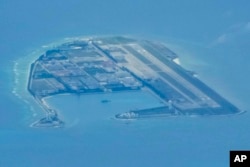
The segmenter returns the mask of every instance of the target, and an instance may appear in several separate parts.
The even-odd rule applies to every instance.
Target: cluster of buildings
[[[138,89],[143,85],[135,77],[125,70],[120,67],[111,59],[97,48],[90,44],[88,45],[68,45],[68,49],[65,45],[64,47],[53,50],[49,50],[36,61],[32,64],[32,68],[29,82],[29,90],[33,95],[42,97],[55,94],[62,93],[78,93],[101,92],[108,92],[124,90]],[[116,51],[116,56],[113,57],[122,61],[122,52]]]

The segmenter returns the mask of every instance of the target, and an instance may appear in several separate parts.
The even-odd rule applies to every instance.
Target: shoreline
[[[35,62],[41,58],[41,55],[46,55],[47,51],[55,49],[56,50],[61,47],[65,47],[66,48],[71,46],[76,41],[82,41],[87,42],[91,39],[100,40],[104,39],[105,40],[111,40],[111,45],[113,41],[115,44],[119,39],[113,38],[109,38],[105,39],[107,36],[101,36],[97,37],[93,36],[94,37],[81,37],[65,38],[58,42],[53,43],[49,45],[44,45],[42,49],[32,52],[29,57],[31,58],[32,63],[29,63],[28,67],[24,66],[26,72],[23,72],[23,75],[27,77],[24,77],[29,79],[25,81],[27,92],[29,92],[33,98],[44,112],[46,116],[38,121],[37,121],[30,126],[34,127],[45,126],[59,127],[64,124],[58,117],[57,111],[51,108],[45,101],[45,99],[56,95],[75,94],[82,94],[86,95],[91,94],[106,94],[110,92],[95,91],[91,92],[79,92],[75,91],[69,92],[69,90],[63,91],[54,92],[45,94],[37,94],[33,93],[30,86],[31,82],[31,76],[33,76],[34,70]],[[155,96],[159,97],[157,99],[161,101],[167,108],[169,102],[162,100],[156,92],[146,87],[146,88],[139,88],[135,90],[131,89],[127,90],[123,90],[126,92],[133,91],[146,91],[155,97]],[[170,49],[169,52],[172,52],[176,58],[172,59],[169,65],[173,66],[173,69],[177,70],[177,71],[182,69],[182,66],[180,66],[179,57],[173,52]],[[197,83],[201,85],[211,92],[215,94],[215,97],[219,98],[219,100],[224,100],[223,102],[229,105],[233,105],[226,100],[204,84],[204,86],[202,81],[196,81],[191,79],[191,81]],[[16,61],[14,65],[14,69],[13,70],[16,76],[19,76],[17,68],[20,66],[20,62]],[[16,95],[17,97],[21,98],[21,93],[16,90],[18,90],[15,86],[12,93]],[[15,83],[17,86],[19,82],[19,78],[15,78]],[[116,91],[112,91],[112,93],[120,93],[120,89]],[[125,40],[130,40],[127,36],[123,36]],[[187,76],[186,74],[180,72],[180,75]],[[189,72],[183,68],[184,72]],[[97,48],[96,44],[93,45]],[[74,47],[69,49],[75,49]],[[28,102],[28,100],[22,100]],[[221,113],[222,111],[217,110]],[[130,73],[134,75],[131,71]],[[38,59],[38,55],[40,55]],[[147,89],[143,90],[142,89]]]
[[[31,72],[30,68],[32,63],[41,55],[49,49],[52,49],[66,42],[69,42],[76,38],[72,37],[74,38],[64,38],[56,42],[51,43],[47,45],[44,45],[21,58],[16,59],[13,63],[13,69],[12,69],[14,77],[14,82],[11,93],[26,105],[27,105],[31,113],[30,118],[33,123],[30,124],[31,127],[33,127],[34,123],[38,121],[33,122],[36,120],[40,117],[41,118],[45,114],[46,116],[46,112],[43,107],[36,99],[33,95],[31,95],[27,89],[28,87],[29,80],[28,80],[30,72]]]

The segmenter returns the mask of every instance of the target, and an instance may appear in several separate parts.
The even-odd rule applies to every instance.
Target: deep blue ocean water
[[[226,167],[229,163],[229,150],[236,149],[250,149],[250,139],[249,126],[250,116],[249,112],[242,115],[219,117],[192,118],[186,117],[129,121],[119,121],[112,119],[112,114],[123,108],[125,109],[146,105],[158,105],[158,101],[148,102],[151,97],[146,95],[138,101],[136,97],[141,97],[141,94],[134,95],[129,100],[117,97],[109,103],[100,103],[101,96],[88,98],[90,106],[88,110],[82,107],[86,102],[83,97],[68,96],[51,98],[49,102],[65,114],[71,123],[66,128],[58,129],[48,129],[30,128],[29,125],[43,115],[38,105],[29,97],[25,87],[29,67],[25,66],[45,48],[43,46],[57,42],[69,37],[99,35],[128,35],[140,38],[158,40],[163,42],[179,55],[181,64],[188,69],[196,71],[202,80],[240,108],[244,110],[250,111],[250,89],[249,85],[250,59],[250,17],[249,10],[250,4],[247,0],[229,1],[222,0],[218,1],[213,0],[205,2],[194,0],[184,2],[179,0],[173,2],[164,0],[152,1],[131,1],[111,0],[105,1],[75,0],[64,2],[57,0],[52,1],[10,0],[0,0],[0,51],[1,55],[0,76],[0,166],[6,167],[23,166],[27,167],[36,166],[84,166],[103,167],[143,166],[147,167],[158,166],[171,166],[182,167],[205,166]],[[77,113],[71,115],[69,111],[79,109],[87,114]],[[103,109],[98,111],[98,107]]]

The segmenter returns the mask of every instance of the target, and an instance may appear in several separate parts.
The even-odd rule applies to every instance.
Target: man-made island
[[[187,115],[188,116],[219,115],[235,114],[242,112],[236,107],[202,82],[191,72],[184,69],[175,62],[177,55],[161,43],[152,41],[131,39],[126,37],[106,37],[98,38],[78,39],[65,43],[47,51],[39,57],[36,61],[32,63],[30,73],[28,85],[28,90],[33,96],[42,106],[46,112],[47,116],[33,124],[33,126],[40,127],[61,127],[65,123],[59,119],[56,111],[45,104],[43,98],[49,96],[66,93],[78,94],[95,93],[99,92],[108,93],[133,90],[149,91],[157,96],[164,102],[165,106],[156,108],[146,108],[142,110],[137,110],[127,111],[114,116],[118,119],[134,119],[154,117]]]

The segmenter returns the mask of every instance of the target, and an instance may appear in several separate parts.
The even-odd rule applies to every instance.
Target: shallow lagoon
[[[93,124],[104,123],[111,120],[115,120],[115,116],[116,114],[130,111],[130,110],[150,108],[164,106],[163,102],[158,98],[145,91],[124,91],[126,92],[107,93],[85,94],[87,95],[66,94],[58,95],[45,98],[45,100],[49,106],[58,111],[59,115],[65,122],[67,127],[74,126],[84,126],[84,124]],[[117,122],[122,120],[116,120]]]

